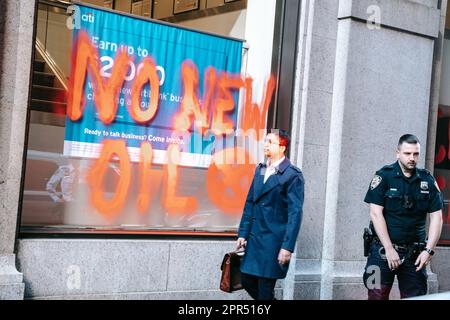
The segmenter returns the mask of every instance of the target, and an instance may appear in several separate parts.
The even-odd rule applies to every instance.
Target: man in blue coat
[[[283,130],[274,129],[267,135],[264,146],[264,152],[267,159],[266,164],[258,164],[246,201],[238,233],[237,248],[245,247],[245,254],[241,264],[241,271],[242,275],[241,282],[244,288],[252,298],[259,300],[274,300],[274,289],[277,279],[285,278],[287,273],[291,256],[294,249],[302,218],[302,209],[304,197],[304,180],[301,170],[293,165],[285,155],[289,142],[289,135]]]

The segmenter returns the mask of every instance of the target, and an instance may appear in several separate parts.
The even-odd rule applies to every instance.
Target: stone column
[[[434,75],[432,85],[431,105],[429,119],[429,130],[426,167],[432,172],[434,167],[434,162],[436,134],[438,108],[439,104],[445,101],[440,101],[440,93],[448,89],[441,81],[443,74],[442,69],[445,64],[444,60],[449,58],[444,56],[444,40],[446,16],[450,3],[446,0],[442,0],[441,7],[441,27],[439,37],[435,44],[434,54],[435,58],[434,71]],[[448,262],[450,259],[450,248],[446,247],[438,246],[435,255],[430,264],[431,270],[436,273],[439,283],[439,292],[450,291],[450,266]],[[445,55],[449,55],[447,51]]]
[[[433,172],[434,166],[436,135],[440,93],[441,89],[441,77],[443,61],[444,41],[446,15],[448,3],[448,0],[441,0],[440,23],[439,34],[434,45],[434,53],[433,76],[431,85],[430,108],[428,122],[429,133],[427,140],[426,160],[425,165],[427,169]]]
[[[362,274],[365,261],[363,256],[362,231],[369,221],[368,208],[363,199],[374,172],[383,165],[395,161],[395,148],[399,137],[405,133],[415,133],[422,142],[422,150],[426,150],[427,132],[430,103],[430,87],[432,75],[434,40],[438,37],[440,18],[437,0],[340,0],[339,5],[337,42],[329,141],[322,260],[321,299],[367,299],[367,292],[362,283]],[[436,290],[436,279],[430,276],[431,284],[431,292]],[[424,166],[426,156],[422,155],[420,167]],[[372,18],[381,25],[367,23]]]
[[[299,33],[298,53],[296,67],[295,91],[292,120],[292,146],[291,159],[302,169],[305,179],[305,200],[303,209],[304,215],[297,246],[293,295],[293,299],[319,299],[321,288],[321,265],[324,229],[324,218],[326,194],[328,155],[333,89],[334,68],[336,61],[336,49],[338,1],[334,0],[303,0],[301,4],[301,13]]]
[[[23,299],[24,295],[23,275],[16,270],[16,259],[14,250],[17,226],[19,195],[22,172],[22,164],[26,123],[28,99],[28,93],[30,89],[30,75],[32,56],[34,18],[35,12],[35,0],[5,0],[0,2],[0,60],[0,204],[0,299]]]

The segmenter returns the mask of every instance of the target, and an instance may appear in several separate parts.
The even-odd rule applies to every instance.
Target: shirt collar
[[[395,168],[397,172],[396,177],[401,178],[403,177],[404,178],[411,182],[415,181],[415,180],[420,178],[419,169],[418,171],[416,167],[411,177],[406,177],[403,172],[398,161],[396,163],[395,161],[394,168]]]
[[[284,156],[277,161],[272,164],[269,164],[269,159],[266,163],[267,167],[273,167],[273,168],[277,167],[285,160],[285,156]]]

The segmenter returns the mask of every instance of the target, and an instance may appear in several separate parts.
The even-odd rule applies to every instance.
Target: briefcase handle
[[[223,270],[224,265],[230,263],[230,259],[228,258],[227,260],[227,257],[230,257],[233,253],[241,257],[245,254],[245,250],[244,248],[240,248],[240,249],[230,252],[226,253],[221,264],[221,270]]]

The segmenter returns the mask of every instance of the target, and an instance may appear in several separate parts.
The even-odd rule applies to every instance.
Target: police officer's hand
[[[241,247],[245,247],[247,243],[248,242],[244,239],[246,238],[238,238],[237,241],[236,246],[236,250],[240,249]]]
[[[292,254],[290,251],[284,249],[280,249],[280,251],[278,257],[278,263],[281,265],[283,265],[289,262]]]
[[[418,257],[415,262],[415,265],[419,267],[416,268],[416,272],[420,270],[427,265],[431,260],[431,255],[426,251],[422,251],[420,255]]]
[[[393,270],[397,269],[401,264],[400,258],[397,252],[394,248],[390,248],[385,250],[386,260],[387,258],[388,264],[390,269]]]

